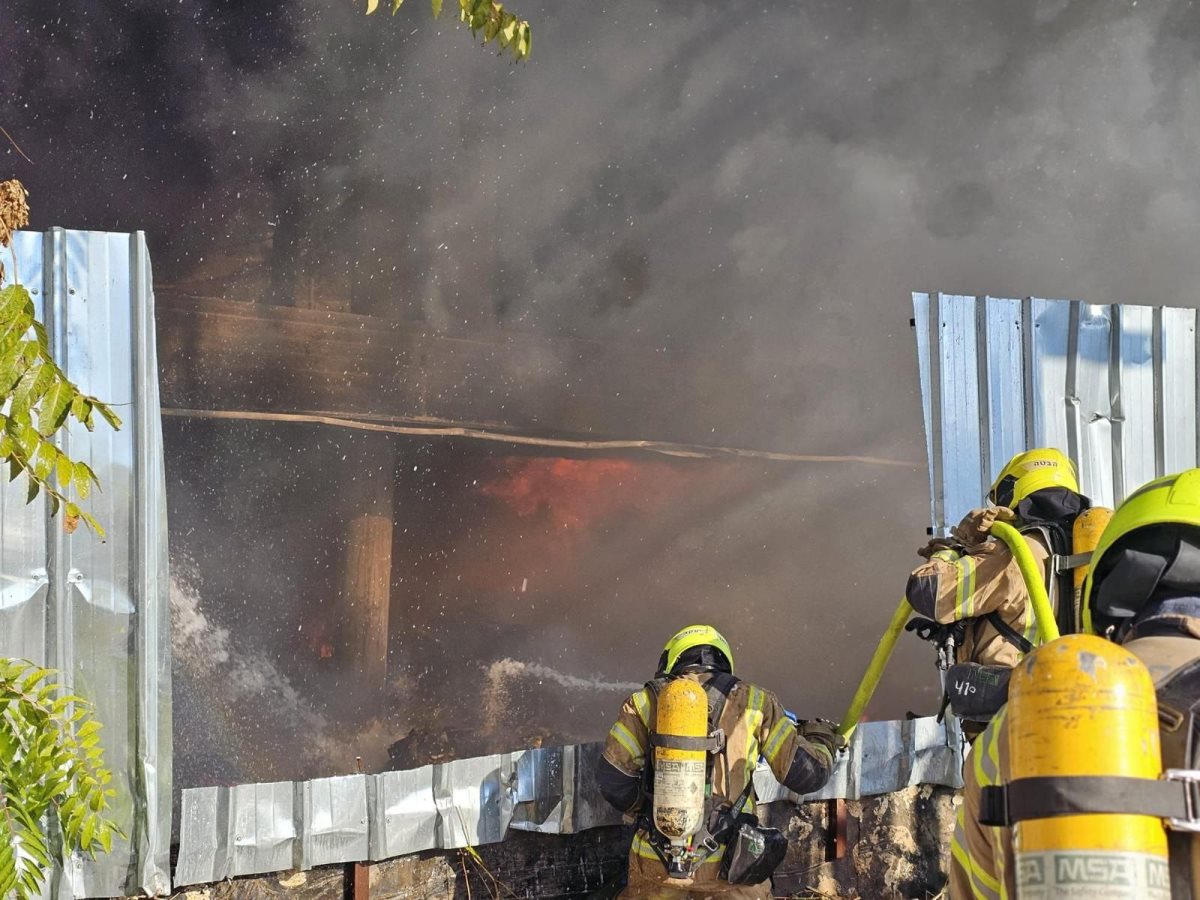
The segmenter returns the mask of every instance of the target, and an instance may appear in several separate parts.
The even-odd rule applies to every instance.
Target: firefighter
[[[1084,628],[1124,646],[1143,662],[1153,680],[1158,700],[1163,769],[1194,769],[1198,763],[1186,755],[1199,749],[1188,745],[1198,723],[1192,720],[1191,706],[1200,702],[1200,468],[1150,482],[1132,495],[1116,510],[1095,551],[1083,599]],[[986,826],[979,822],[982,786],[1009,783],[1008,727],[1003,709],[975,744],[967,760],[963,794],[952,845],[951,898],[1016,898],[1012,829]],[[1200,859],[1200,845],[1191,836],[1176,831],[1169,834],[1171,898],[1200,898],[1200,868],[1192,862]]]
[[[939,667],[947,674],[945,702],[964,722],[964,732],[972,737],[978,734],[1006,699],[1009,670],[1032,648],[1036,637],[1036,618],[1017,563],[1008,547],[988,534],[995,521],[1011,522],[1025,537],[1035,560],[1045,568],[1049,598],[1057,611],[1059,594],[1071,597],[1070,573],[1063,579],[1051,572],[1051,558],[1070,556],[1073,520],[1091,506],[1089,500],[1080,494],[1073,463],[1057,449],[1038,448],[1015,455],[1000,472],[987,495],[989,507],[973,510],[952,530],[949,539],[937,538],[918,551],[927,561],[910,574],[905,597],[918,615],[906,628],[939,645]],[[1064,602],[1058,619],[1063,633],[1079,630],[1070,620],[1073,604]]]
[[[627,887],[619,896],[637,898],[771,898],[770,875],[751,869],[755,883],[739,883],[737,859],[732,870],[725,850],[735,841],[727,825],[757,827],[752,775],[761,757],[784,786],[799,794],[815,791],[829,780],[836,753],[845,743],[832,724],[821,720],[793,723],[773,693],[734,676],[733,655],[727,640],[711,625],[694,625],[675,633],[663,648],[655,679],[626,700],[609,733],[597,774],[600,791],[610,803],[638,825],[630,852]],[[679,745],[696,747],[695,785],[686,785],[691,796],[697,796],[699,832],[673,844],[660,829],[659,806],[665,797],[667,775],[678,778],[678,765],[668,773],[662,754]],[[708,732],[707,744],[689,743],[687,738],[664,737],[664,720],[679,704],[667,697],[676,687],[697,694],[700,731]],[[783,841],[780,858],[787,842],[776,831],[765,843]],[[657,785],[660,804],[654,804]]]

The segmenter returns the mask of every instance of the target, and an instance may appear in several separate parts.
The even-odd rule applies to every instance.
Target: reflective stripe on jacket
[[[983,617],[994,612],[1011,628],[1033,643],[1036,635],[1036,621],[1020,569],[1007,546],[997,540],[991,540],[965,554],[949,549],[940,550],[910,574],[905,595],[917,614],[944,624],[965,620],[969,621],[965,640],[957,655],[957,661],[1014,667],[1021,657],[1020,650]],[[1044,575],[1048,577],[1051,553],[1042,535],[1036,532],[1025,536],[1033,557],[1043,568]]]

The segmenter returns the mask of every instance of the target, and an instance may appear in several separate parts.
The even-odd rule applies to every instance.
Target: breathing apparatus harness
[[[682,848],[673,845],[655,826],[651,816],[643,812],[637,823],[647,836],[647,841],[665,867],[670,878],[689,878],[704,861],[727,841],[736,817],[733,813],[746,803],[753,788],[753,780],[749,779],[743,792],[733,804],[725,804],[709,813],[697,834]],[[726,753],[726,737],[719,725],[729,694],[740,681],[732,674],[702,665],[684,667],[672,675],[661,674],[644,686],[656,701],[663,687],[671,680],[687,673],[712,672],[712,677],[702,685],[708,700],[708,738],[688,739],[670,735],[658,735],[651,721],[650,736],[651,747],[666,747],[671,749],[704,750],[708,753],[705,787],[706,805],[710,804],[712,784],[712,768],[718,755],[724,762],[728,784],[728,765]],[[654,786],[654,754],[652,748],[643,771],[643,791],[647,799],[642,810],[650,809]]]
[[[958,661],[958,653],[964,644],[969,618],[944,624],[916,616],[904,626],[906,630],[935,645],[937,657],[936,662],[943,690],[937,721],[942,721],[948,707],[961,721],[985,725],[1007,701],[1010,667],[987,665],[968,660]],[[1072,555],[1071,523],[1078,512],[1073,509],[1069,517],[1041,518],[1028,508],[1017,511],[1019,517],[1034,519],[1016,530],[1023,536],[1038,535],[1051,551],[1047,592],[1054,608],[1061,634],[1074,633],[1079,630],[1079,615],[1073,604],[1065,599],[1073,597],[1071,574],[1073,569],[1087,564],[1091,554]],[[975,619],[987,623],[1023,656],[1034,650],[1034,644],[1005,621],[996,610]],[[1034,494],[1018,505],[1027,506],[1036,498]],[[1090,504],[1085,498],[1072,494],[1080,499],[1085,510]]]
[[[769,879],[786,854],[788,841],[778,829],[762,827],[755,813],[746,809],[753,793],[752,773],[738,797],[714,807],[712,799],[712,772],[718,756],[723,761],[726,786],[731,782],[725,736],[719,724],[729,695],[739,681],[732,674],[702,665],[684,667],[681,672],[710,671],[714,675],[703,687],[708,703],[708,737],[684,737],[660,734],[653,728],[650,737],[651,747],[707,753],[704,793],[704,812],[699,827],[684,845],[673,844],[656,828],[654,818],[644,814],[638,824],[671,879],[690,879],[700,866],[720,852],[719,878],[731,884],[759,884]],[[644,771],[644,787],[650,800],[643,808],[653,808],[654,756],[652,751]],[[656,699],[672,677],[661,676],[646,685]]]

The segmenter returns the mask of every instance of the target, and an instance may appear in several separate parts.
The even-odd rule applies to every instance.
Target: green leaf
[[[47,482],[55,466],[56,449],[50,443],[43,443],[38,447],[34,465],[34,473],[38,481]]]
[[[0,322],[8,321],[13,318],[30,303],[32,299],[26,288],[18,283],[0,290]]]
[[[69,382],[57,381],[46,394],[42,401],[39,411],[39,430],[42,435],[48,437],[64,425],[70,410],[75,391]]]
[[[434,18],[440,17],[443,5],[443,0],[431,0],[432,11]]]
[[[105,537],[106,533],[97,520],[89,514],[85,512],[82,514],[82,518],[96,535],[102,539]]]
[[[396,13],[403,4],[404,0],[392,0],[392,4],[391,11],[394,16]]]
[[[369,15],[373,14],[377,9],[379,0],[367,0],[367,5],[366,14]]]
[[[11,417],[25,419],[28,415],[33,402],[32,395],[35,384],[39,378],[39,374],[44,365],[27,366],[12,392],[9,414]]]
[[[92,482],[92,474],[90,468],[83,463],[79,462],[74,464],[74,480],[75,488],[80,499],[86,500],[90,494]]]
[[[26,500],[27,504],[32,502],[37,497],[40,490],[39,482],[36,479],[31,473],[28,479],[28,486]]]
[[[44,324],[36,320],[31,323],[37,341],[42,350],[49,354],[49,344],[48,335]]]
[[[78,421],[82,423],[91,415],[92,404],[88,398],[82,394],[78,394],[72,399],[71,406],[71,415]]]
[[[61,490],[67,490],[73,477],[74,468],[70,459],[64,454],[59,454],[56,463],[56,472],[58,485]]]
[[[122,425],[122,421],[118,415],[106,404],[95,402],[94,406],[109,425],[115,430],[119,430]]]
[[[86,816],[79,844],[80,847],[84,849],[91,847],[97,822],[97,817],[93,815]]]
[[[27,368],[23,356],[23,345],[18,343],[0,356],[0,396],[6,396],[13,390]]]
[[[50,364],[41,364],[37,370],[37,375],[31,388],[30,405],[39,403],[52,385],[56,382],[58,374],[57,366]]]

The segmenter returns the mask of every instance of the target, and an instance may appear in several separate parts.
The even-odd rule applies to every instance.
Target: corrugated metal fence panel
[[[408,771],[282,784],[183,790],[179,857],[175,877],[177,886],[215,882],[233,876],[269,871],[264,866],[308,868],[338,862],[378,860],[434,849],[451,849],[500,842],[511,829],[567,834],[621,822],[621,815],[600,796],[594,774],[603,746],[600,742],[459,760]],[[921,783],[961,787],[962,747],[956,719],[944,725],[926,717],[912,721],[866,722],[857,729],[849,752],[839,755],[833,777],[821,791],[800,799],[782,787],[763,763],[754,776],[760,802],[858,798],[888,793]],[[293,860],[285,850],[290,842],[299,842],[303,851]],[[295,835],[286,830],[293,820],[298,826]],[[294,802],[304,806],[294,817]]]
[[[83,390],[109,401],[125,421],[119,433],[99,422],[94,432],[72,426],[61,437],[62,449],[94,468],[105,490],[91,495],[86,505],[108,532],[104,542],[83,529],[68,537],[60,519],[49,520],[44,499],[24,505],[24,480],[4,485],[0,498],[0,651],[61,669],[75,691],[94,702],[115,787],[114,818],[135,843],[121,841],[95,860],[73,858],[51,887],[58,897],[103,897],[136,892],[169,893],[170,787],[170,668],[167,596],[165,491],[154,344],[153,307],[149,262],[144,236],[55,230],[43,234],[20,232],[14,239],[15,262],[7,272],[31,290],[57,360]]]
[[[261,874],[293,868],[297,856],[294,785],[291,781],[237,786],[229,790],[229,817],[232,827],[232,839],[223,842],[231,855],[229,875],[238,876]]]
[[[381,860],[411,852],[410,847],[433,848],[437,846],[440,814],[433,798],[434,766],[424,766],[414,770],[383,773],[372,777],[369,784],[370,814],[370,859]]]
[[[1161,389],[1161,415],[1158,421],[1163,433],[1163,473],[1177,472],[1194,465],[1197,459],[1197,431],[1195,417],[1175,415],[1175,410],[1197,410],[1196,323],[1196,309],[1162,308],[1159,327],[1162,366]]]
[[[301,791],[301,830],[299,835],[301,850],[298,868],[309,869],[318,866],[366,860],[369,854],[367,775],[356,775],[320,779],[304,782]]]
[[[1195,310],[1125,305],[1108,306],[1039,298],[1013,299],[936,294],[913,294],[914,317],[930,475],[932,526],[940,535],[980,502],[997,470],[1017,451],[1036,446],[1058,446],[1078,464],[1082,490],[1097,504],[1111,507],[1151,478],[1197,465],[1197,338]]]

